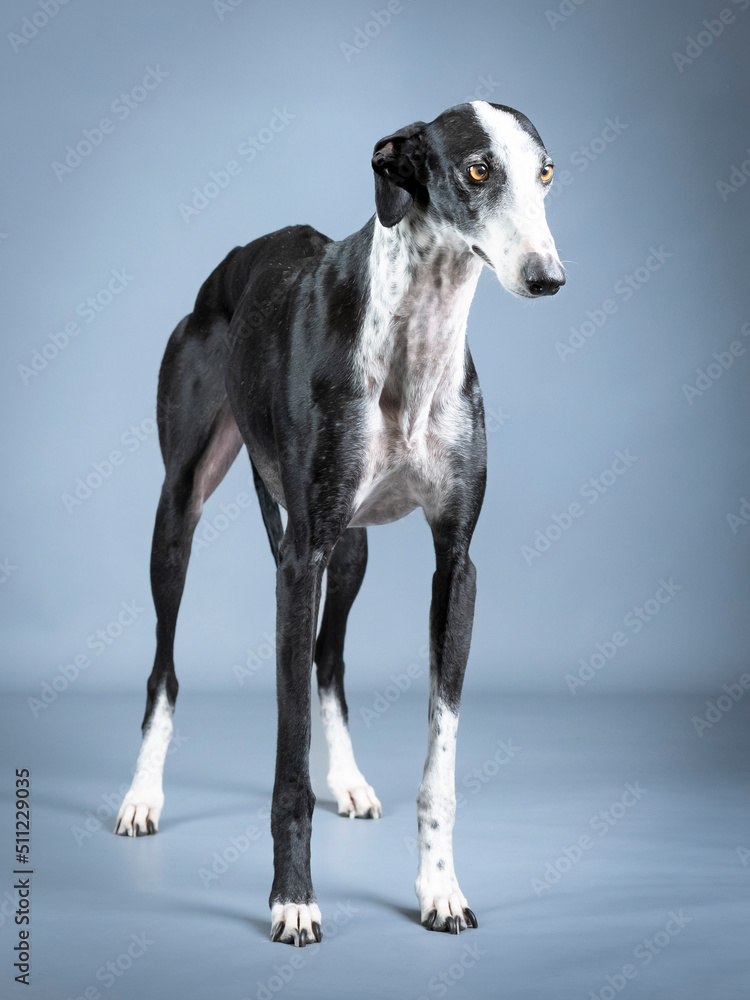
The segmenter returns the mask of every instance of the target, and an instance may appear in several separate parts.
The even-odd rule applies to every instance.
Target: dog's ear
[[[372,166],[375,173],[375,201],[378,218],[382,225],[388,228],[392,227],[402,220],[411,207],[415,198],[426,195],[425,185],[427,178],[425,148],[422,130],[426,127],[424,122],[417,122],[379,140],[375,147],[372,160]]]

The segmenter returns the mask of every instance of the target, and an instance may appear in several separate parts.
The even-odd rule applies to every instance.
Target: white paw
[[[273,905],[271,911],[271,940],[275,942],[289,943],[297,947],[304,947],[307,943],[320,942],[322,938],[321,925],[321,913],[317,904],[299,904],[278,902]]]
[[[142,836],[156,833],[164,801],[164,793],[153,790],[146,794],[130,789],[126,795],[120,808],[117,818],[114,832],[119,835],[130,836]]]
[[[328,785],[337,802],[338,813],[352,818],[369,818],[378,819],[382,814],[382,806],[373,789],[360,772],[346,776],[339,776],[329,773],[328,778]]]
[[[452,889],[442,889],[432,893],[428,888],[424,893],[416,892],[420,901],[421,922],[428,930],[441,931],[457,934],[469,928],[476,928],[478,924],[476,916],[468,906],[466,898],[456,883]]]

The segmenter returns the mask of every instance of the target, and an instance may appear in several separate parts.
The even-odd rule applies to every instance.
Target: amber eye
[[[553,164],[549,163],[542,168],[540,174],[540,178],[543,183],[547,183],[552,180],[553,172]]]
[[[486,165],[482,163],[475,163],[468,168],[468,172],[472,180],[480,182],[488,180],[489,175],[489,171]]]

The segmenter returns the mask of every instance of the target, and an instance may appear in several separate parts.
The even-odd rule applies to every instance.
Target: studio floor
[[[0,711],[3,781],[0,917],[3,996],[51,1000],[248,1000],[374,997],[539,1000],[611,1000],[615,997],[726,1000],[750,995],[750,773],[747,702],[739,701],[699,735],[694,724],[713,694],[686,697],[468,696],[462,705],[457,772],[456,871],[480,927],[455,937],[427,932],[419,924],[413,885],[416,869],[414,800],[427,745],[425,700],[409,691],[384,708],[372,693],[349,694],[351,726],[359,764],[383,803],[384,816],[376,822],[337,817],[325,785],[324,746],[316,717],[311,765],[317,800],[313,834],[313,875],[323,916],[324,941],[301,951],[268,941],[272,849],[268,817],[274,758],[275,700],[244,687],[239,697],[181,691],[165,778],[166,803],[158,836],[126,840],[112,835],[115,806],[130,779],[139,743],[143,697],[82,695],[71,688],[34,719],[23,695],[5,697]],[[32,987],[14,983],[12,796],[15,767],[32,771]]]

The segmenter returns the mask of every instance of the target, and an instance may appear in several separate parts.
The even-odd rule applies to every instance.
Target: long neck
[[[382,410],[396,413],[407,439],[417,430],[436,394],[456,392],[463,381],[466,324],[482,263],[466,246],[427,229],[418,219],[406,219],[391,229],[384,228],[375,218],[369,263],[370,294],[359,352],[372,392],[379,392]]]

